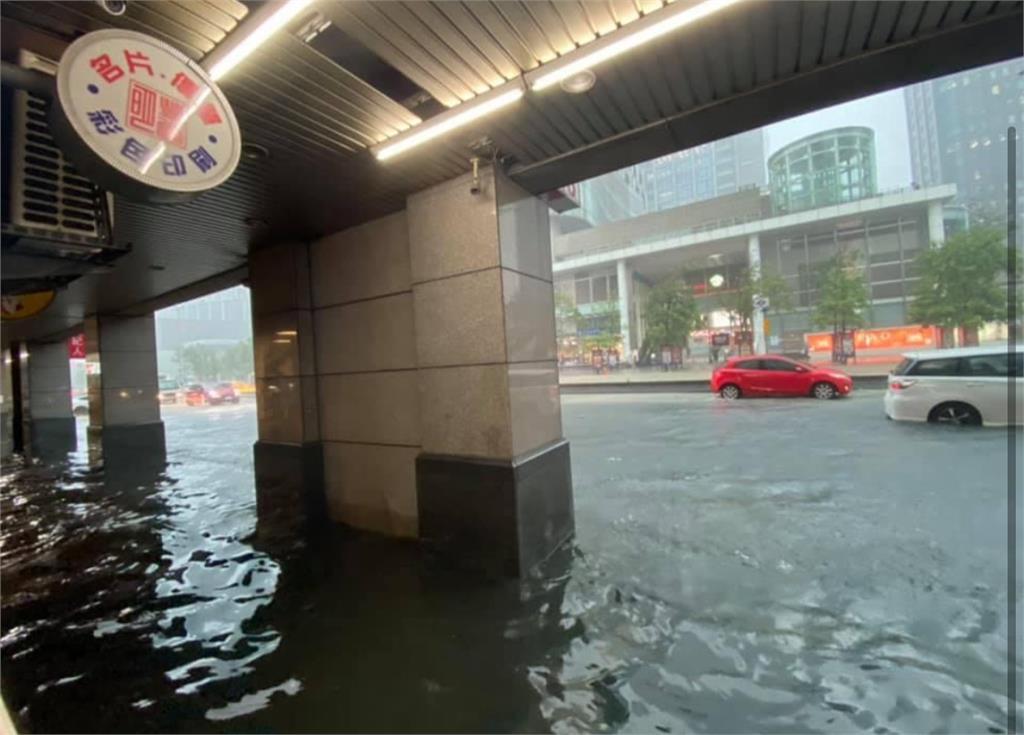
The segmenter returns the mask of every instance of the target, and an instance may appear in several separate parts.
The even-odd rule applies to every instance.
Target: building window
[[[591,302],[591,297],[590,280],[588,279],[575,280],[575,303],[578,305],[583,304],[587,304]]]

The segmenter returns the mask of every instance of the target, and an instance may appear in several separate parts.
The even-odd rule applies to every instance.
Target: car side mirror
[[[808,372],[808,368],[801,366],[796,366],[796,372],[804,373]]]

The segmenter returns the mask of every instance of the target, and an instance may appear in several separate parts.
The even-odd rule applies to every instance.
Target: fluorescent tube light
[[[268,2],[257,11],[214,49],[202,63],[214,81],[218,81],[253,52],[257,48],[276,32],[286,25],[317,0],[285,0]]]
[[[698,4],[686,6],[675,4],[656,11],[574,51],[567,54],[560,59],[541,66],[527,76],[533,91],[543,90],[581,71],[592,67],[732,5],[741,0],[706,0]]]
[[[460,104],[402,133],[372,149],[377,159],[382,161],[436,138],[517,101],[523,96],[524,91],[517,80],[499,87],[472,100]]]

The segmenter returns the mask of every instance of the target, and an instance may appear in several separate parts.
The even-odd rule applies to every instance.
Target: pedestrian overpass
[[[36,2],[14,0],[2,3],[4,148],[4,167],[4,199],[3,296],[54,288],[54,300],[36,316],[4,322],[12,445],[57,440],[72,419],[63,339],[84,329],[90,358],[91,428],[108,465],[162,457],[163,433],[157,403],[152,311],[244,281],[252,288],[260,439],[255,448],[260,516],[333,521],[394,536],[421,538],[510,574],[522,574],[573,533],[571,479],[559,408],[546,193],[570,183],[842,101],[1022,55],[1021,2],[780,2],[627,0],[475,3],[300,0],[244,4],[235,0]],[[126,141],[120,152],[139,155],[134,175],[94,159],[102,156],[52,120],[53,105],[86,104],[120,80],[116,70],[181,91],[159,97],[160,110],[196,101],[160,132],[154,92],[132,88],[126,113],[173,151],[158,166]],[[174,159],[173,148],[191,114],[219,124],[237,118],[231,176],[188,201],[164,202],[149,173],[213,172],[225,135]],[[112,28],[104,43],[149,43],[190,73],[210,80],[201,97],[124,46],[127,71],[96,50],[66,74],[65,52]],[[82,190],[99,226],[89,237],[67,231]],[[101,136],[127,134],[102,105],[80,121]],[[52,171],[49,205],[31,210],[33,171]],[[51,216],[51,222],[17,220],[15,207]]]

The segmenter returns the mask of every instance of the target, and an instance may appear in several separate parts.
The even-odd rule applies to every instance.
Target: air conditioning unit
[[[9,143],[4,168],[4,203],[0,228],[2,235],[2,293],[13,294],[61,287],[85,274],[109,271],[111,262],[128,252],[127,248],[115,246],[112,232],[112,197],[76,171],[66,159],[52,137],[47,117],[48,100],[23,90],[5,88],[5,137]],[[23,67],[55,75],[56,62],[23,50],[18,63]]]

